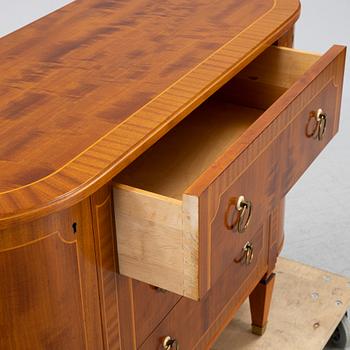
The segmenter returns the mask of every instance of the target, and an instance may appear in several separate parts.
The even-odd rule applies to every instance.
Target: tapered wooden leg
[[[262,335],[265,331],[268,319],[269,312],[273,290],[275,278],[275,274],[271,273],[269,277],[260,281],[253,291],[249,297],[251,314],[252,324],[252,333],[259,335]]]

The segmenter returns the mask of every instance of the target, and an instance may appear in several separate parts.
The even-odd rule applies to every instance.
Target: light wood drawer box
[[[243,245],[260,226],[266,214],[274,208],[337,131],[340,106],[345,53],[345,47],[335,46],[322,56],[284,48],[271,47],[188,116],[126,169],[115,179],[114,198],[118,253],[120,273],[194,299],[199,299],[206,293],[236,257]],[[249,225],[244,233],[237,233],[237,224],[233,229],[229,229],[230,215],[238,215],[233,204],[241,194],[252,203],[252,215]],[[316,114],[320,107],[327,116],[325,124],[323,117],[317,122]]]

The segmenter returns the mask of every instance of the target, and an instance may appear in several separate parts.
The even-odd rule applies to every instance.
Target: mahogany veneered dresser
[[[322,55],[293,50],[293,26],[300,13],[299,0],[170,0],[166,1],[79,0],[1,39],[0,54],[0,349],[151,349],[208,349],[246,298],[250,299],[253,332],[261,336],[266,326],[275,277],[273,270],[283,242],[284,197],[338,130],[345,55],[345,47],[335,45]]]

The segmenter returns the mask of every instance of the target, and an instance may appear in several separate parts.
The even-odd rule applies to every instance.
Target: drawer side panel
[[[182,295],[184,288],[184,282],[182,216],[182,206],[180,201],[173,200],[144,191],[121,185],[114,187],[114,202],[119,268],[121,274]]]

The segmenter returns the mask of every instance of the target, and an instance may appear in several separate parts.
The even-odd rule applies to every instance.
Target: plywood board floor
[[[228,326],[214,345],[211,350],[306,350],[318,350],[323,349],[350,305],[350,279],[280,257],[276,269],[276,280],[268,325],[265,334],[261,337],[251,334],[250,329],[250,315],[248,302],[242,305],[235,318]]]

